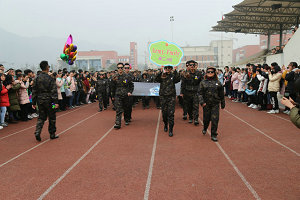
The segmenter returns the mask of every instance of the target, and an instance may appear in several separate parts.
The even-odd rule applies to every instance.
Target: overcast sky
[[[75,40],[78,39],[92,43],[100,44],[98,49],[102,50],[101,43],[112,47],[105,50],[116,50],[121,55],[129,55],[129,42],[134,41],[138,42],[139,64],[143,58],[146,47],[147,41],[154,41],[164,39],[171,41],[171,26],[169,20],[170,16],[174,16],[174,42],[182,46],[209,45],[210,40],[220,39],[220,33],[209,32],[212,26],[216,25],[218,20],[221,20],[222,14],[225,14],[233,10],[232,6],[243,0],[152,0],[110,0],[106,1],[98,0],[74,0],[70,1],[56,0],[0,0],[1,16],[0,23],[0,27],[10,32],[27,37],[48,36],[56,38],[66,38],[70,32]],[[250,44],[258,44],[258,37],[251,35],[229,33],[224,35],[224,39],[232,37],[239,39],[234,41],[235,47]],[[91,50],[89,49],[80,49],[83,50]]]

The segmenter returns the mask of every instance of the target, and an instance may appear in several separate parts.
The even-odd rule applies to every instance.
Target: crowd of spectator
[[[229,97],[234,102],[239,102],[247,104],[249,108],[256,109],[260,111],[268,111],[269,114],[276,114],[280,112],[279,107],[278,96],[280,94],[294,103],[299,101],[297,87],[295,85],[300,76],[300,66],[295,62],[291,62],[287,67],[283,66],[281,67],[275,62],[270,65],[265,64],[261,65],[247,64],[245,68],[240,69],[239,67],[225,67],[225,72],[222,74],[219,69],[219,78],[220,82],[223,82],[225,89],[225,95]],[[290,108],[286,106],[282,112],[286,114],[290,114]]]

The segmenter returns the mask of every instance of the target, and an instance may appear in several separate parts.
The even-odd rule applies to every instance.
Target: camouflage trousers
[[[176,96],[160,96],[160,100],[162,113],[163,117],[163,121],[165,124],[169,124],[170,127],[172,127],[174,126],[174,122],[175,104]]]
[[[186,93],[188,94],[184,94],[183,98],[184,106],[184,112],[185,110],[188,114],[189,115],[189,119],[192,119],[197,120],[199,116],[199,96],[197,94],[193,93]]]
[[[105,92],[101,93],[98,93],[97,96],[99,103],[99,107],[100,109],[107,108],[107,100],[106,99],[107,97]]]
[[[115,99],[114,105],[116,109],[116,119],[115,124],[117,125],[121,125],[122,113],[124,113],[124,118],[125,121],[129,121],[131,119],[125,113],[129,113],[128,108],[129,101],[129,97],[127,96],[116,96]]]
[[[47,119],[47,118],[49,119],[49,123],[48,130],[50,134],[54,134],[56,131],[56,110],[52,108],[51,103],[52,102],[40,102],[42,103],[38,103],[39,115],[37,122],[35,134],[38,135],[41,133],[44,123]]]
[[[124,111],[124,118],[129,119],[133,118],[132,117],[131,114],[132,116],[132,109],[134,101],[134,97],[133,96],[129,96],[127,97],[128,99],[128,103],[124,106],[126,106],[126,109]]]
[[[203,107],[203,116],[204,130],[207,130],[210,122],[211,122],[211,136],[216,136],[219,134],[217,133],[219,118],[219,104],[215,105],[207,105]]]

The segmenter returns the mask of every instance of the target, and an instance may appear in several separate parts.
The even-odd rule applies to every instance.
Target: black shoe
[[[122,127],[119,125],[115,124],[114,127],[116,129],[120,129]]]
[[[189,119],[188,123],[193,123],[193,119]]]
[[[101,109],[100,108],[98,112],[101,112],[103,110]]]
[[[129,125],[129,121],[125,121],[125,125]]]
[[[183,115],[183,120],[187,120],[187,115]]]
[[[104,107],[104,110],[107,110],[107,107]]]
[[[212,136],[211,139],[212,141],[217,142],[218,142],[217,136]]]
[[[206,135],[207,131],[203,129],[202,131],[203,135]]]
[[[40,134],[35,134],[35,136],[36,140],[40,142],[41,140]]]
[[[56,139],[60,137],[54,134],[50,134],[50,139],[53,139],[51,140]]]
[[[173,131],[171,129],[169,132],[169,137],[172,137],[173,135]]]
[[[168,130],[168,125],[166,123],[164,126],[164,132],[167,132]]]
[[[194,123],[195,126],[199,125],[199,121],[197,120],[195,120]]]

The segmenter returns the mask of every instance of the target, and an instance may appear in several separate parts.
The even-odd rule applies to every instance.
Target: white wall
[[[300,62],[300,29],[298,29],[290,40],[285,47],[283,53],[284,51],[284,61],[283,61],[286,67],[291,62],[297,62],[299,66]]]
[[[272,62],[277,62],[280,66],[284,65],[287,66],[291,62],[297,62],[299,66],[300,62],[300,28],[293,36],[287,44],[284,49],[282,54],[280,54],[270,55],[266,57],[266,62],[269,66]]]

